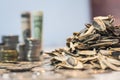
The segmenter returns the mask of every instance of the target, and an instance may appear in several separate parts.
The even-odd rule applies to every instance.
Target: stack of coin
[[[17,45],[19,41],[18,40],[18,36],[16,35],[5,35],[7,36],[2,36],[2,41],[4,45],[5,46],[10,49],[12,50],[16,50]]]
[[[3,49],[3,44],[1,42],[0,47],[0,51]],[[0,61],[2,61],[2,54],[0,53]]]
[[[41,45],[39,41],[39,40],[31,38],[27,38],[26,43],[25,41],[26,46],[25,44],[26,56],[26,60],[31,61],[39,61],[40,59],[39,60],[40,52],[40,46],[41,48],[40,44]]]
[[[13,62],[17,61],[18,55],[18,53],[16,49],[17,47],[17,45],[19,41],[18,40],[18,36],[16,35],[4,35],[6,36],[2,36],[2,43],[0,45],[0,61],[3,62]]]
[[[18,57],[18,53],[17,50],[14,50],[10,49],[7,47],[3,45],[0,45],[0,61],[3,62],[16,62]]]
[[[23,61],[26,59],[26,54],[25,49],[25,45],[26,44],[22,43],[20,45],[19,43],[18,51],[19,53],[18,60]]]

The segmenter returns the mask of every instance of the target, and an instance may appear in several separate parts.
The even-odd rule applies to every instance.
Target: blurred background
[[[37,11],[43,11],[44,14],[43,19],[43,48],[50,47],[61,47],[65,46],[66,40],[67,37],[71,36],[73,32],[78,32],[85,27],[84,24],[89,23],[92,21],[92,17],[97,16],[105,16],[110,14],[114,16],[115,16],[116,20],[115,24],[118,24],[120,20],[119,18],[120,16],[119,12],[120,4],[119,6],[120,1],[118,0],[1,0],[0,3],[0,37],[1,39],[2,35],[19,35],[20,37],[20,42],[22,42],[21,18],[20,16],[23,11],[28,11],[32,12]]]

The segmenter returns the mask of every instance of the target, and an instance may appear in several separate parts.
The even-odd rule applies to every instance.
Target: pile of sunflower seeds
[[[51,60],[51,64],[55,66],[56,69],[64,68],[67,69],[82,69],[89,70],[87,69],[107,70],[116,70],[116,71],[120,70],[120,34],[120,27],[118,26],[114,26],[113,24],[114,20],[113,16],[110,15],[106,16],[102,16],[94,17],[92,24],[88,24],[84,25],[87,27],[85,29],[79,32],[74,32],[72,36],[68,38],[66,43],[66,47],[59,49],[54,50],[54,51],[46,53],[50,55],[52,59]]]

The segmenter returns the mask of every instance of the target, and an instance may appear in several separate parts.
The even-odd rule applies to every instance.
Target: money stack
[[[26,53],[26,60],[29,61],[39,61],[40,51],[40,44],[39,40],[31,38],[27,38],[26,42],[24,43],[26,43],[25,47]]]
[[[23,61],[26,60],[26,56],[25,45],[24,43],[21,43],[17,46],[19,46],[18,49],[19,54],[18,59],[19,61]]]
[[[16,49],[17,45],[19,41],[18,40],[18,36],[16,35],[8,36],[10,35],[6,36],[3,36],[2,38],[2,42],[3,42],[0,46],[0,61],[3,62],[16,62],[18,57],[18,53]]]
[[[3,62],[16,62],[18,58],[18,54],[17,50],[13,50],[7,49],[4,47],[0,50],[0,61]]]
[[[28,12],[22,13],[21,18],[22,16],[22,31],[24,42],[26,44],[22,45],[19,45],[19,59],[25,61],[23,60],[32,61],[38,61],[39,59],[41,47],[42,43],[41,45],[42,41],[42,23],[43,15],[41,11],[39,12],[37,12],[33,13],[33,20],[34,28],[33,26],[34,30],[34,36],[32,39],[31,36],[32,38],[31,33],[32,35],[31,30],[31,25],[30,21],[31,21],[30,15],[32,15]]]
[[[6,36],[2,36],[2,41],[4,45],[5,46],[9,48],[9,49],[16,50],[17,45],[19,41],[18,40],[18,36],[16,35],[8,35]]]
[[[22,33],[24,42],[27,38],[31,37],[31,16],[29,12],[25,12],[21,14],[21,20],[22,18],[21,24],[22,22],[21,26],[22,24]]]
[[[43,21],[43,15],[42,11],[38,11],[40,12],[34,12],[33,14],[34,28],[34,38],[38,40],[39,40],[39,41],[42,46],[42,27],[43,23],[42,25]]]

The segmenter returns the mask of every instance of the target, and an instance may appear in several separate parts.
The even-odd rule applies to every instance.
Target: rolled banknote
[[[24,42],[27,38],[31,37],[31,16],[29,12],[24,12],[21,14],[21,18],[22,22],[21,20],[22,32]]]
[[[34,26],[34,38],[40,41],[41,47],[42,45],[42,35],[43,21],[43,12],[41,11],[37,11],[39,12],[34,12],[33,15],[33,20],[34,24],[33,22]]]

